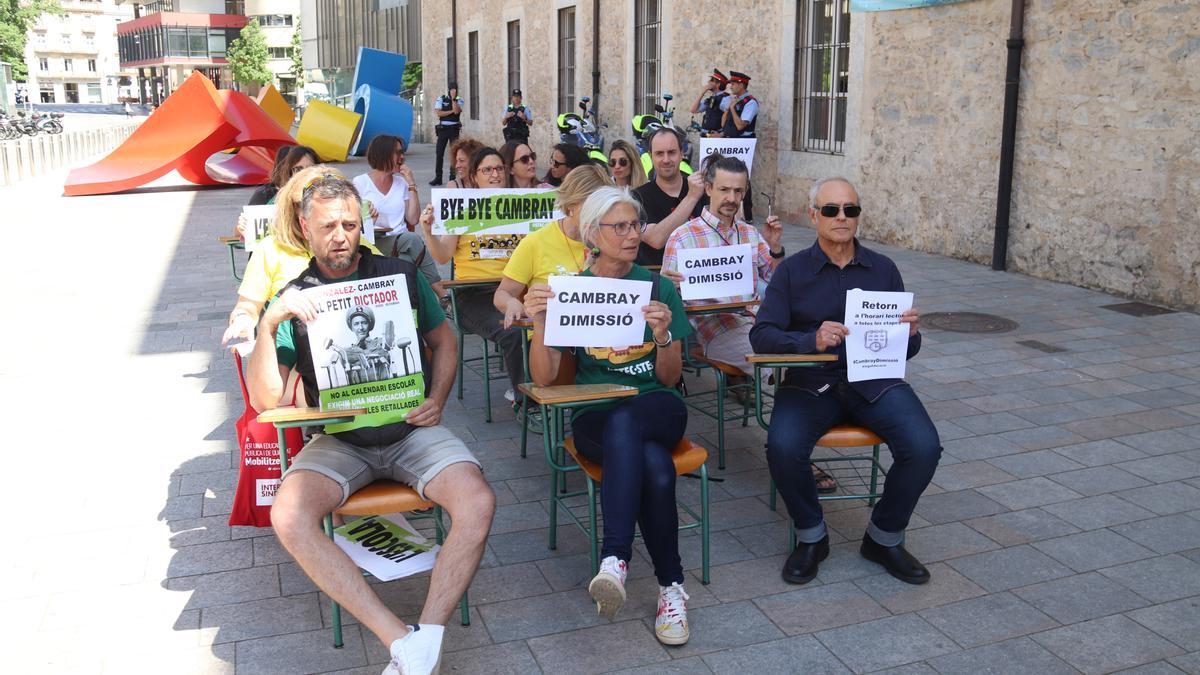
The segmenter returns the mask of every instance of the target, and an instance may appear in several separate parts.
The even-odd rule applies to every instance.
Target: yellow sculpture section
[[[361,114],[346,110],[324,102],[312,100],[308,104],[300,123],[296,137],[297,143],[308,146],[314,149],[323,162],[335,161],[345,162],[362,120]]]
[[[272,85],[268,85],[261,90],[255,100],[266,113],[286,131],[290,130],[295,118],[295,112],[276,88]]]

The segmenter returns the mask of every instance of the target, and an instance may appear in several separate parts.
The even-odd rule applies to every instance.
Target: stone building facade
[[[805,222],[808,189],[816,178],[843,174],[858,183],[864,204],[861,232],[872,239],[985,264],[992,256],[1010,0],[975,0],[921,9],[871,13],[847,12],[849,0],[768,0],[752,3],[657,0],[659,62],[651,65],[662,90],[674,93],[679,124],[687,125],[687,110],[713,66],[752,75],[750,90],[762,103],[754,177],[755,190],[772,194],[774,210],[790,222]],[[1188,309],[1200,309],[1200,4],[1190,0],[1095,0],[1085,3],[1027,0],[1008,269]],[[497,3],[478,0],[423,2],[424,78],[428,103],[446,87],[450,38],[458,36],[453,54],[464,99],[464,133],[495,144],[501,141],[500,117],[511,79],[509,53],[518,54],[520,84],[537,117],[530,140],[542,158],[559,138],[552,121],[559,108],[563,10],[574,9],[574,94],[594,96],[608,142],[633,135],[628,124],[638,97],[638,35],[648,0],[532,0]],[[509,48],[512,21],[519,22],[519,52]],[[833,110],[845,110],[837,124],[823,124]],[[593,31],[593,2],[599,2],[599,31]],[[598,33],[600,62],[593,64],[592,43]],[[815,90],[824,91],[828,101],[804,99]],[[599,92],[593,92],[592,68],[599,71]],[[809,132],[826,128],[825,143]]]

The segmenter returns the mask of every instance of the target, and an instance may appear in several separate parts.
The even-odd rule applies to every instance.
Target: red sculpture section
[[[199,72],[194,72],[131,136],[105,158],[94,164],[72,170],[63,189],[70,196],[108,194],[138,188],[176,169],[187,181],[202,185],[230,184],[249,185],[268,182],[275,152],[281,147],[296,143],[285,130],[244,93],[228,90],[217,90],[209,79]],[[239,150],[223,162],[207,164],[213,154],[230,148]]]

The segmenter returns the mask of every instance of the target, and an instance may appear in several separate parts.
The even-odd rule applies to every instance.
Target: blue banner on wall
[[[918,8],[962,2],[967,0],[850,0],[850,12],[871,12]]]

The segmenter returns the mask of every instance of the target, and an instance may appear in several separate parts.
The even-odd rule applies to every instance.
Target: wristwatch
[[[673,336],[670,330],[668,328],[666,341],[662,343],[658,342],[657,338],[652,337],[655,345],[660,348],[664,348],[669,346],[673,341]]]
[[[777,259],[781,259],[785,257],[786,253],[785,249],[782,245],[778,253],[769,250],[770,257]]]

